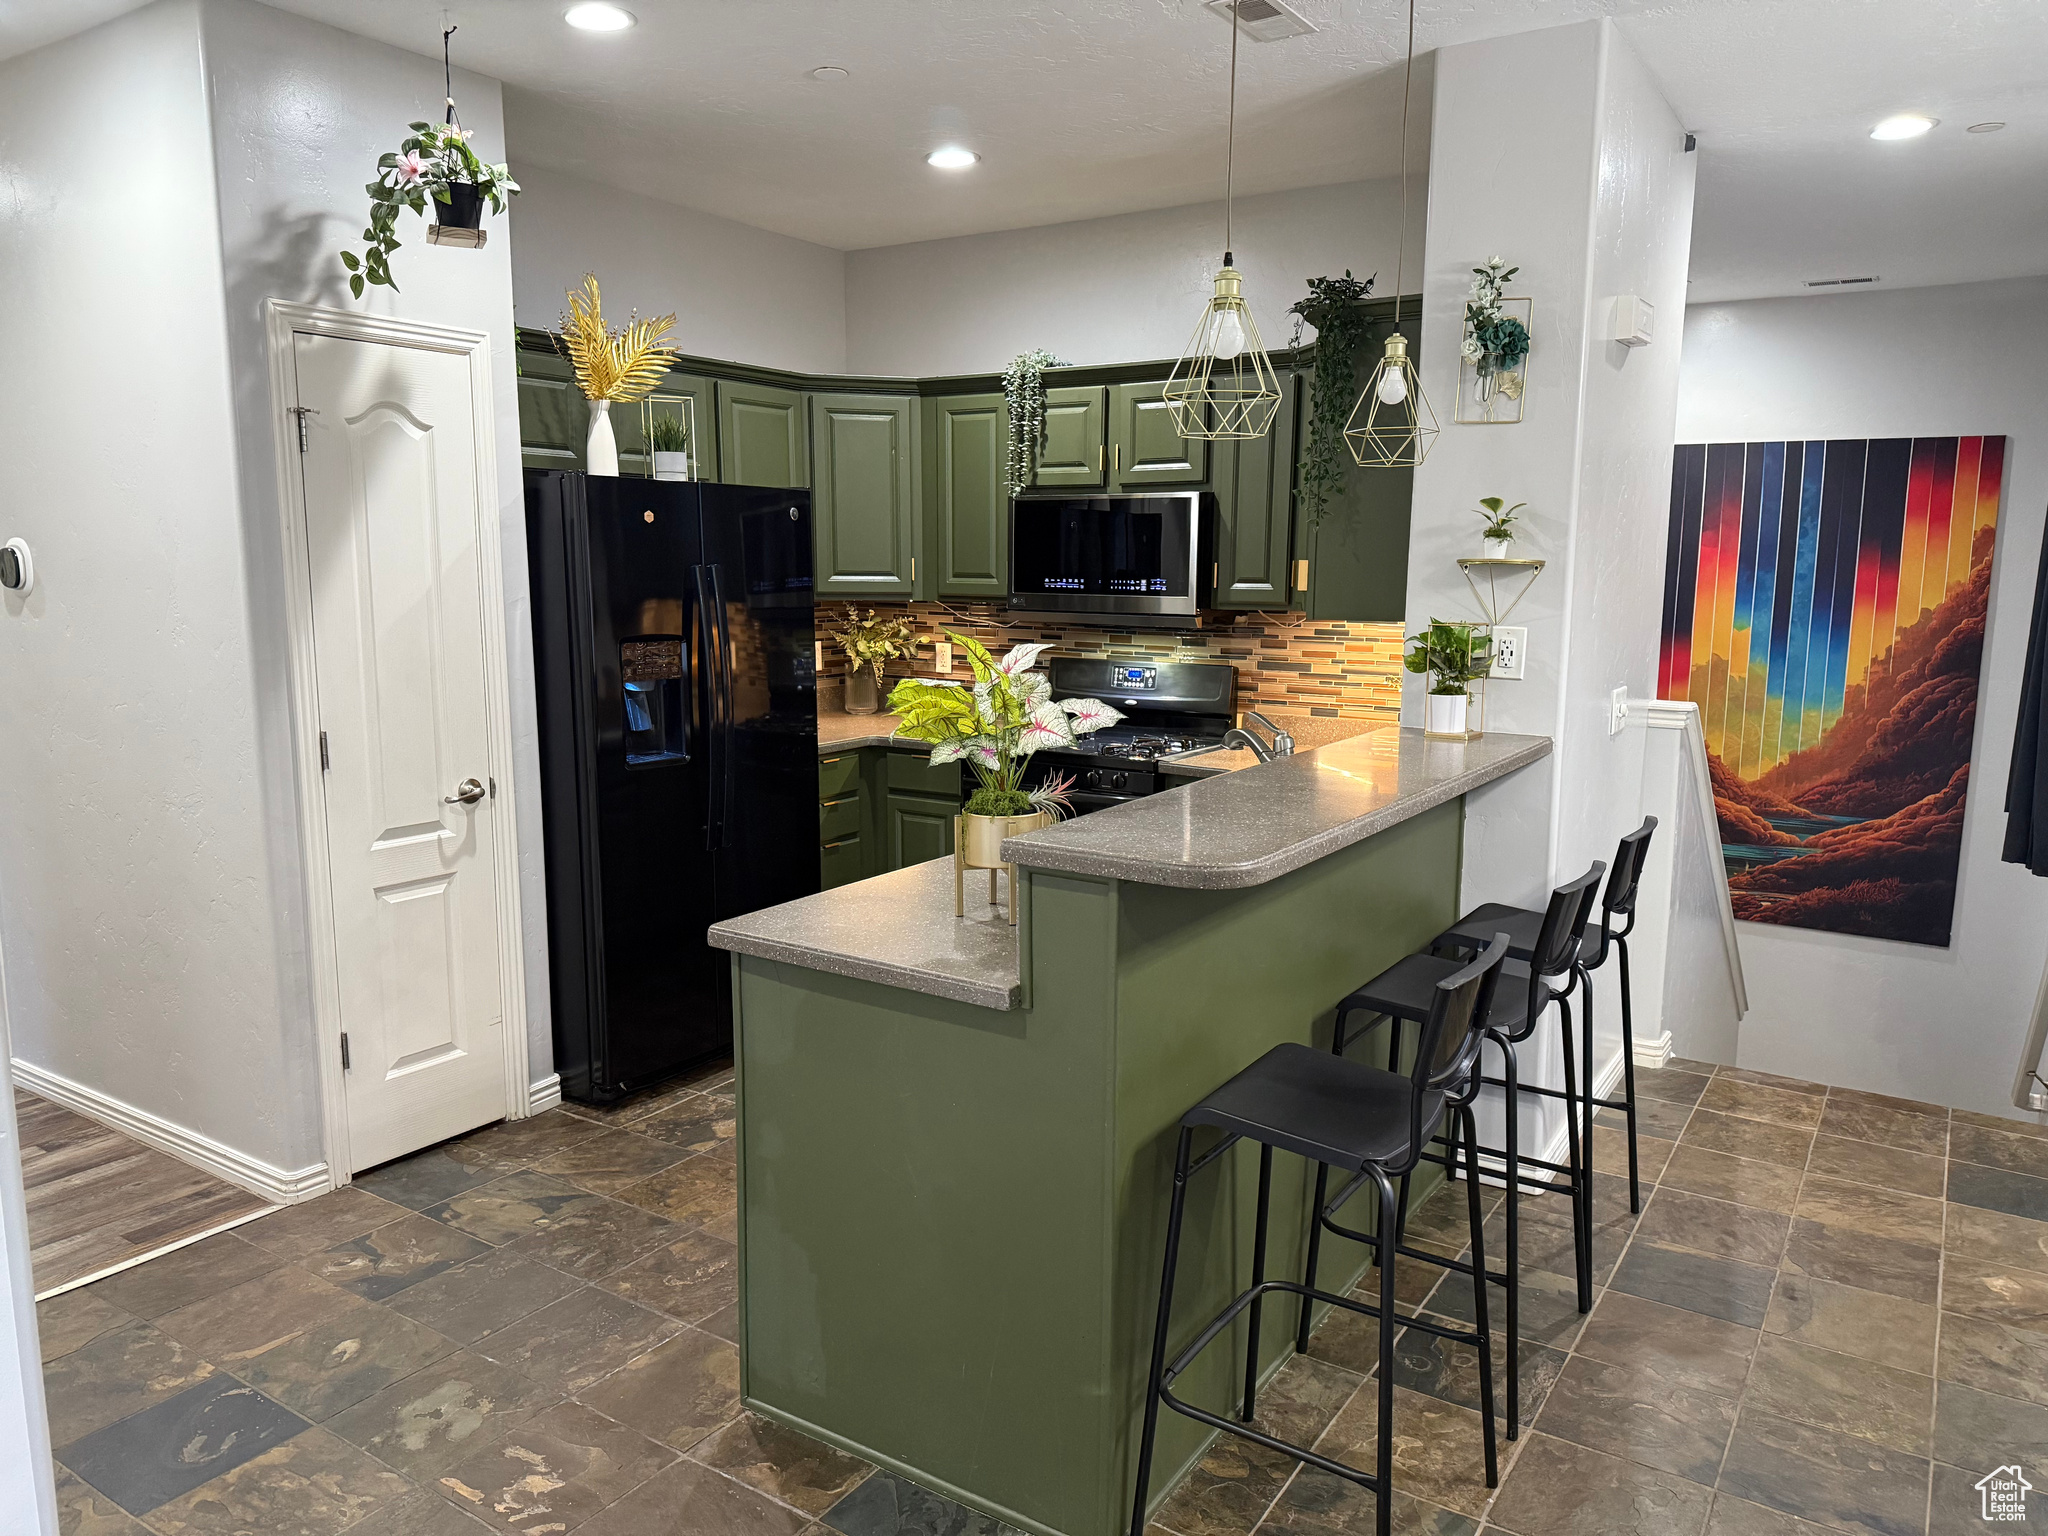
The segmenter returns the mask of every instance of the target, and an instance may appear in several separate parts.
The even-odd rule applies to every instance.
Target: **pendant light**
[[[1356,402],[1344,432],[1354,461],[1361,467],[1413,467],[1421,464],[1439,431],[1438,422],[1423,393],[1419,375],[1399,327],[1408,204],[1408,130],[1414,49],[1415,3],[1409,0],[1401,141],[1402,236],[1397,254],[1394,330],[1385,340],[1383,356]]]
[[[1279,383],[1243,294],[1242,276],[1235,267],[1231,243],[1235,86],[1239,22],[1238,1],[1227,7],[1232,28],[1226,162],[1224,262],[1214,278],[1214,290],[1183,356],[1176,364],[1162,392],[1176,429],[1184,439],[1258,439],[1270,432],[1281,398]]]

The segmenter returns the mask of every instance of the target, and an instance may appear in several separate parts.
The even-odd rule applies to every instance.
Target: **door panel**
[[[1176,428],[1163,395],[1164,381],[1156,383],[1118,384],[1110,392],[1111,483],[1118,489],[1142,490],[1147,487],[1200,485],[1208,480],[1209,444],[1205,439],[1184,439]]]
[[[896,870],[951,854],[954,847],[954,819],[960,810],[957,800],[897,792],[889,796],[887,808],[888,869]]]
[[[928,498],[937,532],[937,589],[940,596],[1000,598],[1008,594],[1009,503],[1003,480],[1007,433],[1007,411],[1004,396],[999,393],[937,399],[932,402],[929,430],[934,439],[932,489]]]
[[[719,477],[724,483],[785,488],[806,487],[811,484],[808,425],[803,394],[770,386],[719,381],[715,389],[719,407]]]
[[[819,595],[905,597],[912,596],[917,518],[911,400],[899,397],[818,394],[810,403],[817,460],[813,505]]]
[[[490,784],[477,517],[480,507],[468,361],[459,355],[301,334],[293,339],[299,404],[310,407],[304,468],[319,711],[332,765],[323,778],[341,1020],[350,1046],[346,1086],[352,1170],[372,1166],[500,1118],[507,1108],[492,840],[499,834],[493,797],[449,805],[465,780]]]
[[[1033,482],[1038,487],[1102,487],[1106,482],[1106,389],[1100,386],[1064,386],[1046,391],[1045,430]]]
[[[1259,438],[1223,440],[1217,443],[1218,526],[1215,604],[1220,608],[1284,609],[1289,602],[1292,549],[1292,493],[1300,376],[1291,373],[1281,378],[1282,400],[1270,432]]]

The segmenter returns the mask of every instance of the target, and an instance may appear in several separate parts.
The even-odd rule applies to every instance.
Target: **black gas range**
[[[1042,750],[1033,756],[1026,783],[1034,786],[1055,772],[1066,772],[1077,780],[1069,798],[1077,812],[1095,811],[1175,786],[1157,767],[1160,758],[1218,745],[1234,721],[1235,668],[1227,663],[1158,663],[1055,656],[1047,666],[1054,698],[1095,697],[1112,705],[1126,717],[1116,725],[1080,739],[1074,748]]]

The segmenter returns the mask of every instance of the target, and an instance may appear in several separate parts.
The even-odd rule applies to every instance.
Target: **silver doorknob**
[[[483,799],[487,793],[485,785],[477,778],[471,777],[462,781],[457,785],[455,794],[444,798],[444,804],[459,804],[472,805]]]

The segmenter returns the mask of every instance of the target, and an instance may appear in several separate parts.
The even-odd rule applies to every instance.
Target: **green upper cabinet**
[[[1111,387],[1109,402],[1110,473],[1112,489],[1141,492],[1148,487],[1189,487],[1204,485],[1209,479],[1209,441],[1184,438],[1175,427],[1171,413],[1163,397],[1164,381],[1148,383],[1120,384]]]
[[[736,383],[720,380],[716,385],[720,479],[726,483],[785,488],[810,486],[809,435],[803,393],[761,384]]]
[[[934,398],[924,402],[927,481],[924,502],[936,595],[943,597],[1002,599],[1008,594],[1009,503],[1003,480],[1007,433],[1006,400],[1001,393]]]
[[[1344,482],[1314,525],[1298,510],[1295,557],[1307,563],[1307,590],[1295,599],[1312,619],[1395,623],[1405,618],[1406,581],[1414,471],[1410,468],[1360,468],[1340,446]],[[1393,331],[1391,298],[1370,304],[1371,319],[1355,360],[1357,379],[1363,388],[1383,354],[1385,338]],[[1410,357],[1420,357],[1421,337],[1416,298],[1403,299],[1401,329],[1408,341]],[[1450,401],[1435,401],[1439,422],[1446,420]]]
[[[1046,390],[1045,431],[1033,483],[1038,488],[1098,488],[1106,485],[1107,451],[1105,433],[1108,389],[1101,386],[1062,386]]]
[[[523,468],[579,471],[585,467],[584,451],[588,432],[588,405],[574,382],[569,363],[560,356],[524,350],[517,351],[519,422]]]
[[[717,448],[715,387],[710,378],[671,372],[644,403],[612,408],[615,418],[622,410],[630,414],[635,424],[634,450],[639,453],[655,416],[667,416],[682,422],[689,436],[690,475],[692,479],[717,481],[721,476]],[[627,469],[624,424],[618,430],[622,471]],[[651,456],[642,465],[636,461],[633,472],[652,474]]]
[[[1285,609],[1289,604],[1295,455],[1301,376],[1291,373],[1281,376],[1282,399],[1271,430],[1259,438],[1218,440],[1216,447],[1218,518],[1214,601],[1217,608]]]
[[[817,592],[820,596],[908,598],[913,595],[918,521],[914,401],[905,397],[821,394],[810,397],[812,435],[816,456],[813,508]]]

